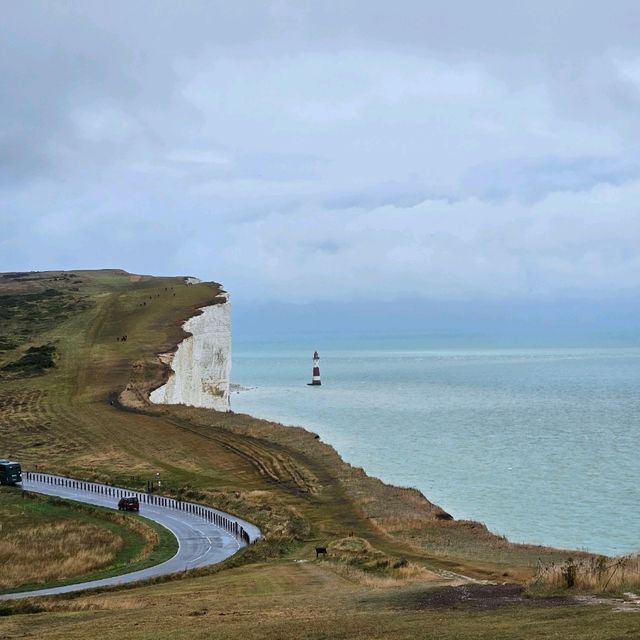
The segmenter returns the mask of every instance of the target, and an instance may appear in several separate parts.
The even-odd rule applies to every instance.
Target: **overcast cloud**
[[[640,5],[635,1],[565,1],[311,2],[38,2],[4,3],[0,31],[0,270],[118,267],[153,274],[191,274],[220,281],[241,301],[275,298],[286,301],[375,299],[379,294],[453,299],[633,296],[640,291]]]

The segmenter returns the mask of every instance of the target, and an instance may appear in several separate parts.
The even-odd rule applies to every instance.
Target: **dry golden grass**
[[[0,538],[0,590],[10,590],[31,585],[53,584],[90,576],[105,577],[114,571],[120,573],[136,565],[144,565],[156,557],[160,560],[173,554],[172,548],[166,548],[166,537],[173,541],[172,536],[140,519],[125,514],[67,502],[59,499],[16,490],[3,488],[0,494],[1,533]]]
[[[406,585],[412,581],[433,580],[435,575],[416,565],[398,570],[397,575],[381,574],[374,574],[352,565],[348,565],[336,563],[332,563],[332,570],[345,579],[362,587],[373,589],[377,589],[398,588]]]
[[[0,588],[5,589],[28,583],[43,583],[71,578],[107,566],[113,562],[123,544],[122,539],[113,532],[95,525],[73,521],[56,522],[18,530],[5,535],[0,541],[0,564],[4,569],[0,574]]]
[[[614,558],[609,558],[602,556],[577,559],[569,558],[563,563],[554,563],[540,567],[532,585],[543,585],[554,588],[574,588],[578,590],[601,593],[615,593],[630,589],[640,589],[640,554],[636,554]]]
[[[134,563],[140,561],[147,557],[158,543],[159,539],[157,531],[141,521],[127,518],[119,514],[109,514],[115,516],[114,520],[119,522],[140,535],[144,541],[144,545],[140,550],[137,555],[132,558],[130,562]]]
[[[404,558],[391,556],[373,547],[370,542],[362,538],[353,536],[337,540],[330,543],[327,548],[329,561],[336,572],[348,579],[373,588],[393,587],[413,581],[437,581],[441,577],[422,566]]]

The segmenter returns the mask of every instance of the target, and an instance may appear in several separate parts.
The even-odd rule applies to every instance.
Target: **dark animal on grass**
[[[316,559],[318,559],[320,555],[324,555],[326,558],[327,552],[327,551],[326,547],[315,547],[316,555]]]

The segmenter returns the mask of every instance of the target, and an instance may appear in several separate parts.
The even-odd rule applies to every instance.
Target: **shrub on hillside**
[[[35,347],[30,347],[20,359],[5,365],[2,369],[6,371],[22,372],[27,373],[37,373],[55,366],[54,357],[56,350],[54,345],[48,344]]]

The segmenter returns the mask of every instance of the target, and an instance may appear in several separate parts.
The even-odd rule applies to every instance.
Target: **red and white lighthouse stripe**
[[[313,354],[313,361],[312,378],[311,385],[316,386],[321,385],[320,373],[319,360],[319,355],[317,351]]]

